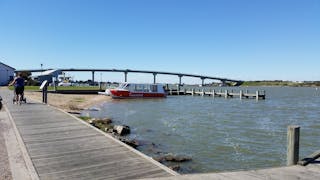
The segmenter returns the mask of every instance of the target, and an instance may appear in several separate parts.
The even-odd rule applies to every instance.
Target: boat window
[[[150,92],[150,86],[148,85],[144,85],[144,92]]]
[[[144,85],[140,84],[137,84],[135,87],[135,91],[140,91],[140,92],[144,91]]]
[[[157,85],[151,85],[151,92],[157,92],[158,90]]]
[[[124,89],[129,90],[130,86],[130,84],[126,84],[126,86],[124,86]]]

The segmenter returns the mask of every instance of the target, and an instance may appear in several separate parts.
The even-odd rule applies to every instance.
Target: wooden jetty
[[[225,90],[219,89],[221,90],[212,89],[208,90],[202,89],[185,89],[181,90],[177,89],[170,89],[166,91],[168,91],[168,95],[190,95],[194,96],[195,95],[202,96],[206,96],[219,97],[230,98],[237,97],[241,99],[245,98],[248,99],[255,99],[257,100],[266,98],[266,94],[264,90],[258,90],[253,93],[246,90],[245,91],[241,90],[238,92],[233,91],[235,90]]]
[[[12,104],[12,91],[1,89],[2,98],[7,102],[6,105],[10,119],[15,126],[21,140],[21,146],[25,153],[25,161],[30,161],[34,174],[32,179],[128,179],[158,177],[174,176],[178,174],[165,166],[157,162],[151,158],[130,147],[77,118],[50,106],[38,103],[34,103],[22,104],[21,106]]]

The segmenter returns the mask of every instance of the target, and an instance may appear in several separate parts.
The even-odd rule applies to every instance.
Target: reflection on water
[[[169,152],[175,154],[184,154],[192,157],[193,161],[182,164],[182,172],[212,172],[241,169],[252,169],[284,165],[286,161],[286,134],[287,126],[292,124],[301,126],[300,151],[301,157],[308,155],[319,149],[320,139],[320,91],[314,88],[264,87],[268,99],[259,101],[234,98],[229,99],[194,96],[170,96],[165,99],[145,99],[115,100],[102,105],[102,111],[89,113],[94,117],[112,117],[115,123],[129,125],[132,130],[131,138],[136,138],[144,142],[153,142],[156,146],[152,149],[147,144],[138,148],[148,156],[155,156],[159,152]]]

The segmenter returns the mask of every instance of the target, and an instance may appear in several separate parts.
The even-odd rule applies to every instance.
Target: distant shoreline
[[[246,81],[240,86],[276,86],[274,87],[279,86],[296,87],[320,87],[320,81],[305,81],[301,82],[285,81],[278,80],[274,81]]]

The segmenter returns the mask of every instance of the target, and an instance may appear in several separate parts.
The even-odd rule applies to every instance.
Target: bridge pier
[[[154,79],[153,78],[153,83],[156,84],[156,77],[157,73],[153,73]]]
[[[125,77],[125,81],[123,82],[127,82],[127,76],[128,72],[124,72]]]
[[[201,85],[204,86],[204,80],[207,78],[201,77],[202,83]]]
[[[92,84],[90,84],[94,86],[95,82],[94,84],[95,78],[95,71],[92,71]]]
[[[179,79],[179,85],[180,87],[182,83],[182,79],[183,75],[178,75]]]
[[[180,91],[180,87],[182,84],[182,79],[183,75],[178,75],[179,78],[178,91]]]

